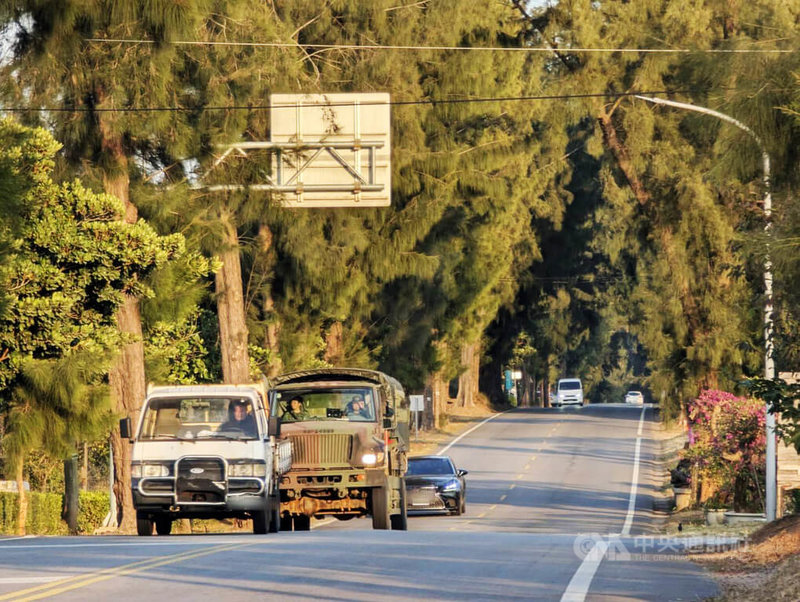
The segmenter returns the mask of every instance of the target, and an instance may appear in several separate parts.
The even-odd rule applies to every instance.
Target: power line
[[[328,44],[316,43],[256,42],[216,41],[199,41],[181,40],[157,42],[153,40],[141,39],[107,38],[87,38],[86,42],[99,43],[145,44],[165,44],[191,46],[213,46],[246,47],[322,49],[360,50],[402,50],[425,51],[460,51],[553,53],[553,51],[571,53],[603,53],[616,52],[623,53],[686,54],[694,53],[711,54],[790,54],[798,51],[791,49],[716,49],[656,48],[601,48],[527,47],[480,47],[446,46],[388,45]]]
[[[315,106],[334,107],[371,106],[388,106],[432,105],[501,102],[512,102],[601,98],[616,98],[643,95],[655,96],[681,94],[688,90],[668,90],[589,93],[501,97],[482,97],[457,99],[391,100],[387,102],[381,101],[336,101],[312,104],[306,102],[303,107]],[[0,107],[0,111],[15,112],[43,111],[57,113],[91,113],[182,112],[209,111],[237,111],[241,110],[254,111],[280,109],[297,109],[298,105],[293,103],[271,105],[189,106],[185,107],[169,106],[141,107],[110,107],[106,108],[84,107]]]

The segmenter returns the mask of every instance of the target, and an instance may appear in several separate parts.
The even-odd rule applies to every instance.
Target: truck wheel
[[[253,527],[253,534],[265,534],[268,532],[270,515],[269,509],[260,510],[251,512]]]
[[[406,531],[408,528],[407,514],[406,499],[406,494],[405,479],[401,477],[400,495],[400,506],[401,510],[400,514],[391,515],[390,520],[392,530],[397,530]]]
[[[280,516],[280,531],[292,531],[292,522],[293,524],[292,517],[289,515],[285,516]]]
[[[169,535],[171,531],[172,525],[172,520],[168,517],[160,517],[155,519],[155,525],[156,533],[161,536]]]
[[[153,536],[154,521],[150,519],[147,515],[137,512],[137,534],[140,536]]]
[[[271,507],[269,513],[269,533],[278,533],[282,528],[282,521],[280,513],[280,503],[278,497],[274,496],[271,500]]]
[[[372,489],[371,511],[372,515],[372,524],[374,530],[385,530],[390,528],[390,519],[388,503],[388,491],[386,486]]]
[[[298,515],[293,518],[293,526],[295,531],[309,531],[310,529],[311,517],[304,515]]]

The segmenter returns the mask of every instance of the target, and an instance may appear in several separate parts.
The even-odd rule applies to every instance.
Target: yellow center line
[[[522,479],[524,475],[520,473],[521,474],[518,474],[515,478],[518,480]]]
[[[536,457],[536,455],[533,455],[530,459],[531,462],[535,461]]]
[[[504,501],[507,498],[507,494],[503,494],[500,499],[500,502]]]
[[[479,513],[478,518],[482,518],[486,516],[486,512],[484,512],[480,514]]]
[[[228,545],[219,545],[211,548],[198,551],[195,550],[165,557],[152,558],[91,573],[80,575],[41,586],[13,592],[0,596],[0,600],[35,600],[56,595],[116,577],[131,575],[153,568],[238,548],[255,543],[256,542]]]
[[[497,505],[495,504],[496,505],[492,505],[489,510],[491,511],[495,509],[496,509]]]
[[[530,463],[529,463],[527,464],[526,464],[523,470],[525,470],[526,471],[530,469]]]
[[[509,489],[512,490],[516,487],[516,484],[513,483],[511,484]]]

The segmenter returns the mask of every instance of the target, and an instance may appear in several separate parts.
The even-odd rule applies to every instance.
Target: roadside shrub
[[[716,390],[706,390],[688,405],[689,447],[683,456],[693,464],[694,472],[702,482],[693,486],[700,489],[701,501],[713,499],[716,505],[732,505],[736,511],[761,511],[763,507],[763,493],[765,453],[765,407],[763,402],[752,398],[738,397],[728,392]]]
[[[92,534],[96,529],[100,527],[110,508],[109,492],[105,491],[80,491],[79,496],[78,532],[82,534]]]

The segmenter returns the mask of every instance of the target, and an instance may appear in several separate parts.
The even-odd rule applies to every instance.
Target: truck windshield
[[[226,397],[222,398],[206,397],[178,398],[155,398],[150,400],[144,415],[139,440],[156,440],[173,439],[188,440],[211,439],[252,439],[257,437],[258,431],[251,401],[246,398],[238,398]]]
[[[281,390],[276,393],[275,403],[273,411],[285,422],[317,421],[323,420],[362,421],[375,421],[375,408],[373,392],[370,388],[347,388]]]

